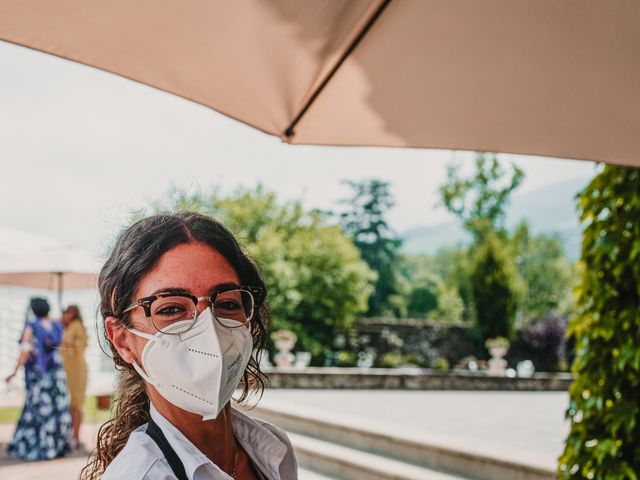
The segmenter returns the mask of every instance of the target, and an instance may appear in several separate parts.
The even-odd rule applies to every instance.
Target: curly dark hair
[[[238,401],[245,401],[251,392],[262,393],[266,378],[260,370],[257,360],[265,346],[267,336],[268,312],[265,301],[266,289],[257,267],[248,256],[230,231],[219,222],[207,216],[196,213],[184,213],[156,215],[139,220],[121,233],[109,257],[99,275],[100,311],[102,318],[115,317],[126,325],[128,316],[122,311],[134,301],[134,295],[139,283],[146,274],[152,270],[164,254],[178,245],[196,242],[204,243],[220,253],[234,269],[243,285],[249,285],[261,288],[264,294],[256,300],[256,312],[251,321],[254,351],[242,379],[242,393]],[[144,382],[131,366],[122,359],[105,334],[104,339],[109,346],[114,363],[119,373],[119,378],[112,418],[99,429],[97,445],[80,475],[81,480],[98,480],[106,468],[125,445],[131,432],[149,420],[149,399]]]

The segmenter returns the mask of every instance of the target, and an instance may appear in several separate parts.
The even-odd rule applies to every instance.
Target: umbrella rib
[[[346,60],[355,49],[373,25],[379,18],[388,5],[391,3],[391,0],[383,0],[371,17],[341,56],[332,69],[328,73],[310,97],[304,106],[293,119],[284,133],[284,137],[289,141],[295,134],[295,128],[305,114],[309,109],[316,99]]]

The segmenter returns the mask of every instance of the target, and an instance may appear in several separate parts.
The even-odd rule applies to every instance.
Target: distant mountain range
[[[506,223],[510,230],[523,220],[527,220],[534,234],[542,233],[558,235],[561,239],[566,253],[570,259],[578,259],[580,255],[581,234],[575,204],[575,195],[586,186],[590,178],[584,177],[556,183],[521,195],[515,195],[507,209]],[[404,251],[413,254],[419,253],[432,254],[444,247],[470,243],[470,237],[463,229],[461,223],[456,221],[429,226],[413,227],[402,234]]]

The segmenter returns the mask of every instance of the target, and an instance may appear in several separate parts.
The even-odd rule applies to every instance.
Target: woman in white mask
[[[297,466],[291,445],[284,432],[269,424],[251,418],[230,407],[231,396],[238,386],[243,390],[239,400],[244,401],[252,390],[262,391],[264,378],[252,353],[264,347],[266,336],[265,286],[256,268],[227,229],[209,217],[192,213],[160,215],[140,220],[121,234],[99,277],[99,289],[106,336],[120,377],[114,417],[99,430],[97,447],[81,475],[82,480],[156,479],[203,480],[216,479],[297,479]]]

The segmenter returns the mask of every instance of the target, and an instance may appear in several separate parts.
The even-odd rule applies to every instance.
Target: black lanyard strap
[[[167,460],[171,469],[178,480],[188,480],[184,466],[178,455],[169,443],[159,426],[150,418],[146,432],[155,442],[158,446]],[[267,480],[267,479],[257,466],[253,462],[249,456],[249,460],[259,480]]]
[[[169,464],[170,467],[178,480],[188,480],[184,466],[182,462],[174,450],[169,443],[159,426],[150,418],[146,432],[156,443],[164,455]]]

